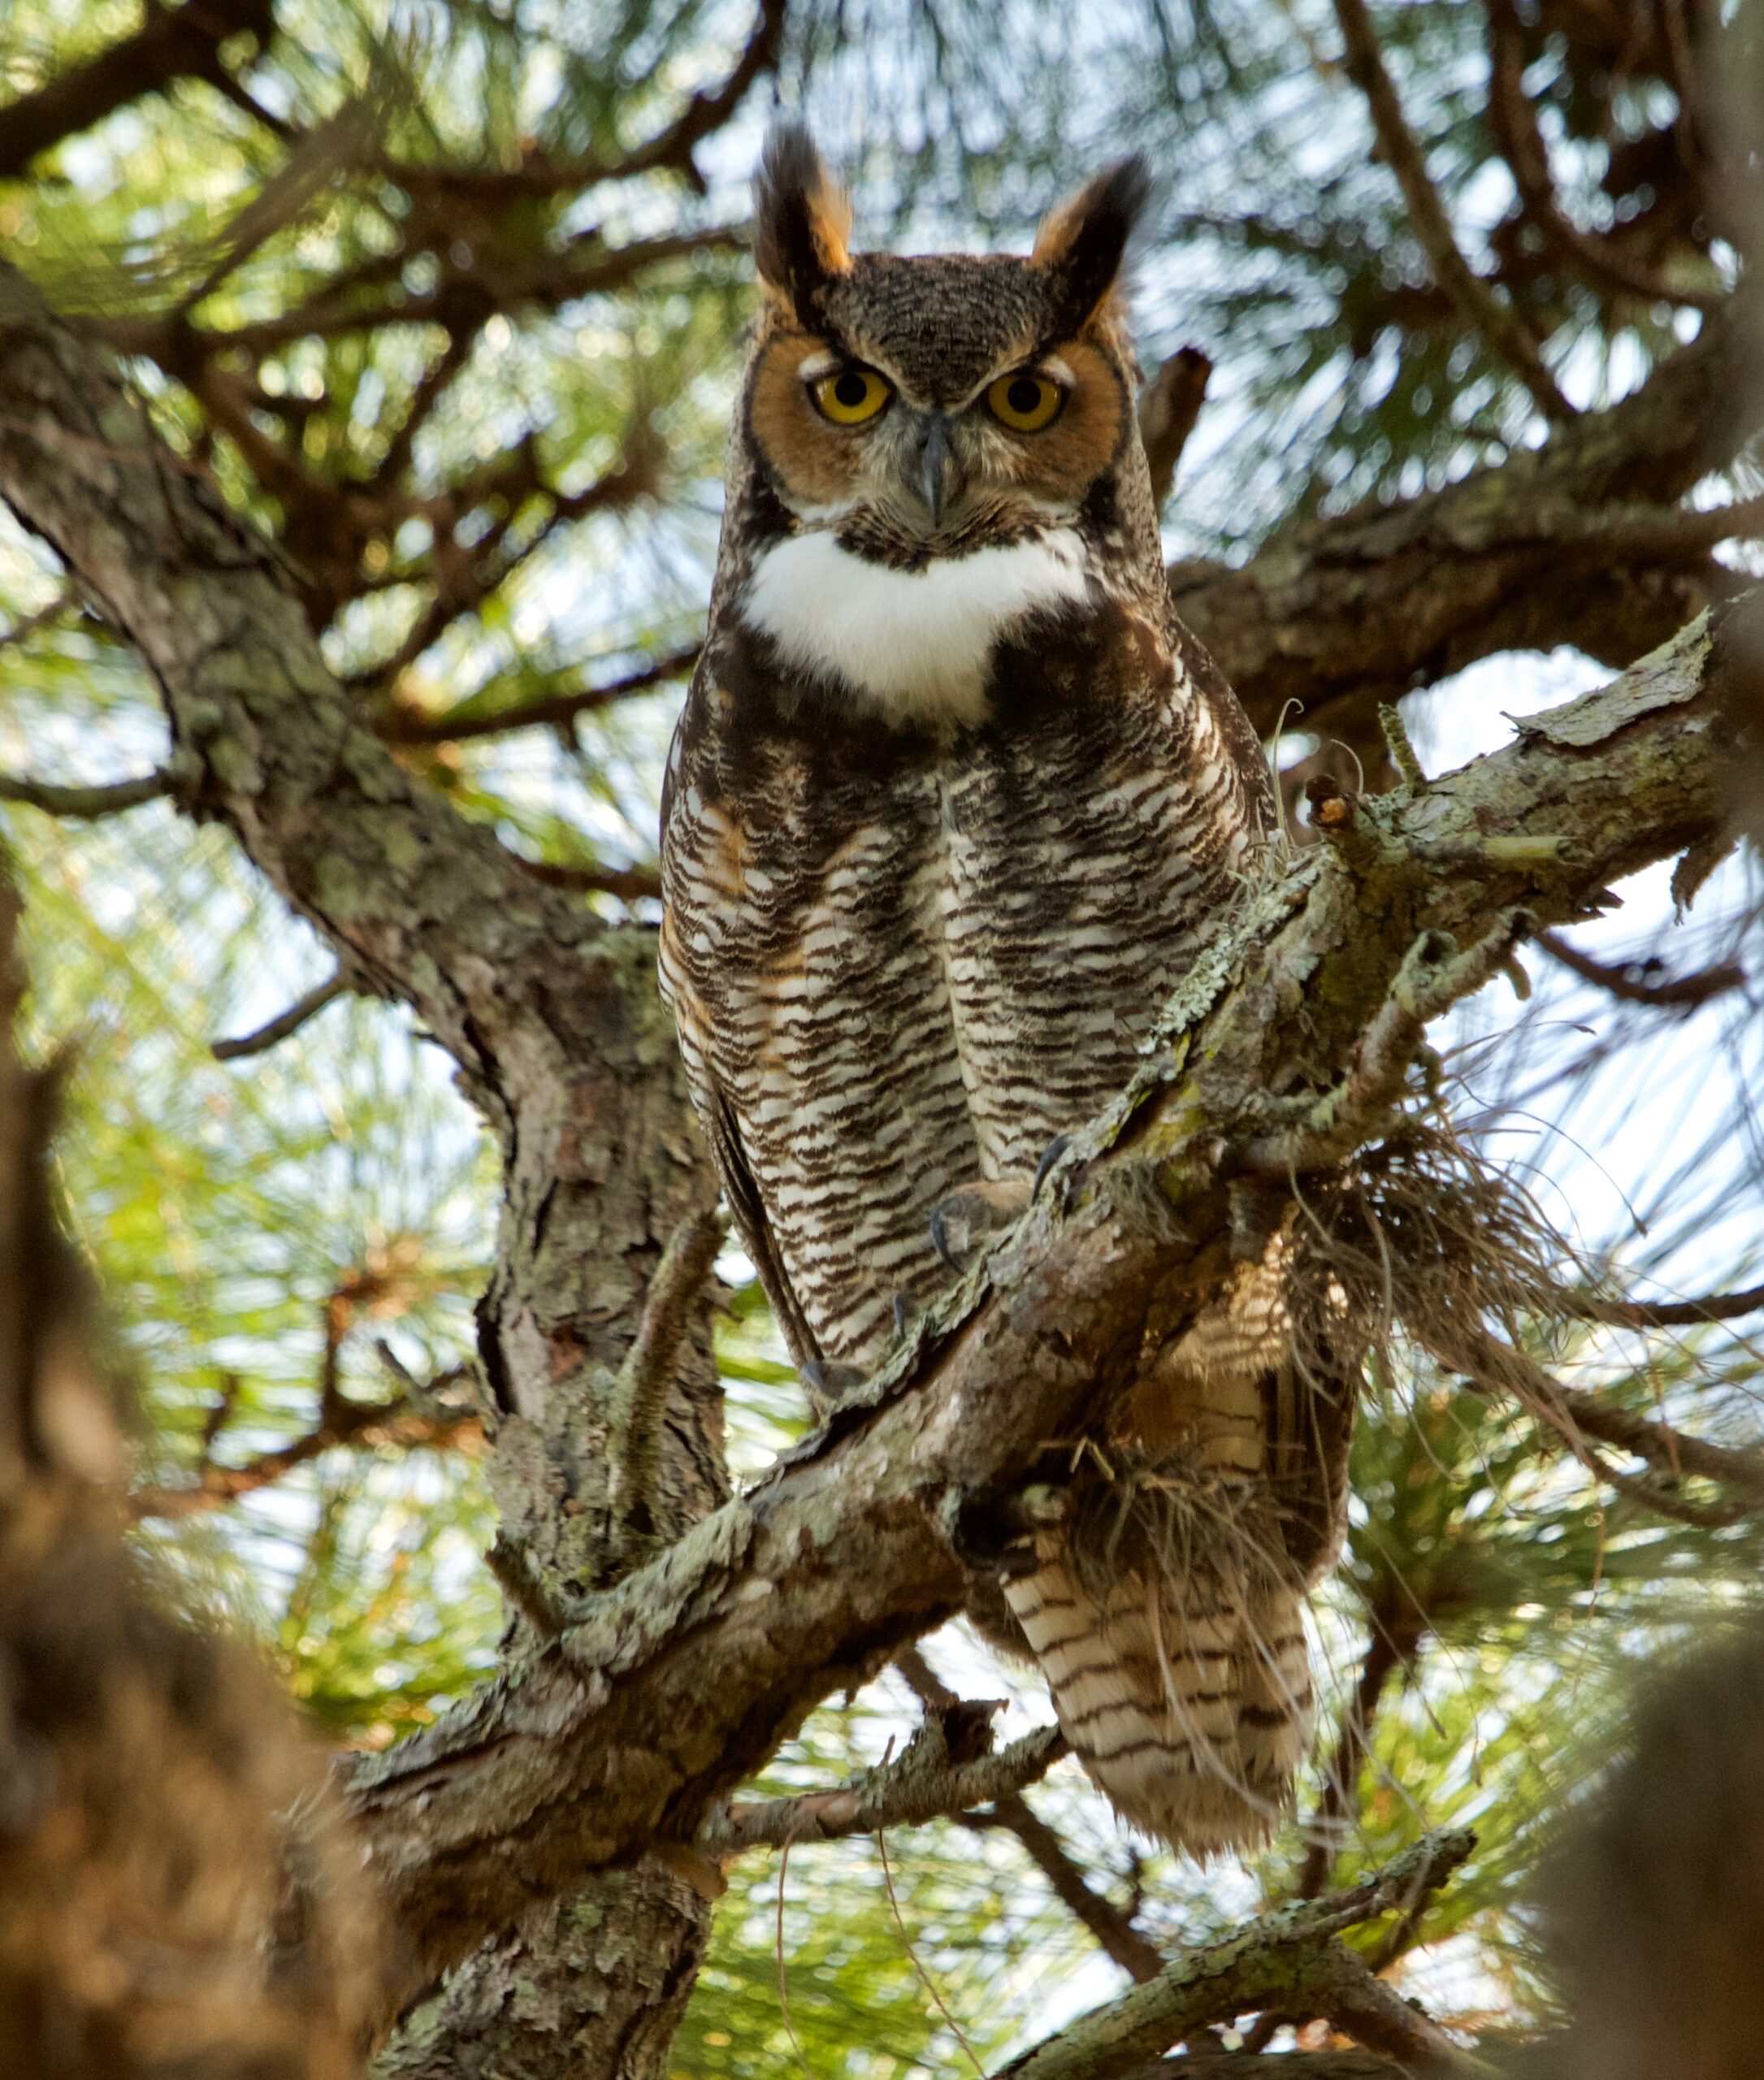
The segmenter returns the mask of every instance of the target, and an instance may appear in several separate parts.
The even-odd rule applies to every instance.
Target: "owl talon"
[[[934,1208],[929,1229],[933,1246],[944,1263],[959,1275],[964,1273],[993,1237],[1011,1225],[1025,1209],[1029,1196],[1026,1178],[979,1182],[949,1194]]]
[[[904,1339],[908,1334],[916,1311],[909,1295],[897,1291],[892,1297],[892,1313],[894,1332],[897,1339]]]
[[[799,1367],[799,1375],[804,1385],[812,1410],[817,1421],[822,1420],[865,1376],[859,1368],[845,1364],[812,1360]]]
[[[1041,1187],[1047,1176],[1071,1145],[1070,1134],[1061,1133],[1055,1137],[1043,1150],[1035,1172],[1030,1191],[1031,1203],[1038,1196]]]

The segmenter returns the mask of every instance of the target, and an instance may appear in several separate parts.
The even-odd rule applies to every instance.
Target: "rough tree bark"
[[[176,800],[193,817],[223,820],[294,909],[327,935],[365,986],[409,1005],[453,1055],[503,1150],[505,1190],[493,1280],[479,1307],[479,1341],[495,1444],[491,1478],[513,1566],[547,1585],[592,1587],[607,1567],[606,1444],[619,1365],[637,1330],[649,1276],[678,1225],[713,1204],[716,1189],[691,1120],[670,1026],[653,990],[652,935],[607,929],[579,903],[536,885],[486,830],[470,826],[395,762],[331,678],[275,557],[160,444],[114,377],[10,271],[0,278],[0,417],[20,512],[62,552],[95,606],[131,638],[164,696]],[[535,2074],[582,2068],[634,2080],[657,2073],[707,1934],[709,1908],[664,1866],[647,1863],[636,1872],[600,1879],[534,1930],[531,1945],[507,1940],[518,1911],[445,1997],[458,2026],[519,1998],[535,1977],[571,1990],[499,2038],[505,2060],[530,2041]],[[664,1535],[676,1534],[727,1493],[708,1311],[699,1303],[668,1408],[655,1515]],[[422,2017],[390,2069],[423,2073],[434,2018]],[[585,1939],[596,1919],[645,1932],[644,1944]],[[511,1628],[507,1665],[518,1670],[535,1650],[524,1621]],[[405,2000],[427,1985],[427,1962],[401,1974]]]
[[[1510,748],[1423,790],[1350,805],[1333,841],[1280,871],[1167,1020],[1169,1046],[1119,1107],[1077,1141],[1029,1216],[942,1314],[923,1324],[838,1424],[743,1500],[726,1501],[705,1316],[696,1311],[668,1404],[662,1473],[650,1506],[661,1550],[631,1573],[609,1477],[625,1365],[665,1244],[712,1201],[652,983],[649,935],[609,930],[531,877],[392,760],[332,680],[275,557],[161,444],[109,370],[12,275],[0,275],[0,492],[137,649],[160,688],[171,729],[171,788],[189,814],[217,818],[372,989],[408,1003],[450,1051],[501,1143],[506,1180],[496,1272],[479,1315],[506,1579],[519,1584],[503,1675],[427,1733],[351,1771],[346,1796],[401,1937],[382,1996],[389,2017],[459,1968],[387,2056],[388,2072],[657,2072],[703,1938],[704,1909],[651,1850],[690,1844],[712,1806],[830,1694],[856,1681],[960,1602],[969,1530],[1010,1502],[1040,1448],[1127,1367],[1152,1301],[1200,1300],[1225,1274],[1233,1180],[1341,1157],[1379,1126],[1427,1015],[1505,961],[1524,925],[1573,918],[1609,880],[1711,837],[1720,820],[1725,713],[1757,678],[1737,618],[1698,624],[1599,695],[1530,722]],[[473,2033],[496,2023],[477,2066]]]

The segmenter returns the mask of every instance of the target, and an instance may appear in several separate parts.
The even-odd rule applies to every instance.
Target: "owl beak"
[[[925,420],[917,448],[915,490],[930,514],[934,528],[940,525],[943,518],[962,488],[964,473],[951,444],[947,422],[942,414],[932,414]]]

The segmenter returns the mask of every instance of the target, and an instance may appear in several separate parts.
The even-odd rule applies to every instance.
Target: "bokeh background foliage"
[[[168,19],[137,6],[15,0],[0,37],[0,89],[35,107],[47,81],[76,83],[63,131],[5,166],[0,225],[7,254],[125,358],[169,438],[280,542],[332,661],[401,756],[583,902],[652,921],[659,764],[703,618],[748,299],[744,182],[772,104],[804,108],[855,182],[859,236],[877,244],[1019,243],[1062,188],[1128,148],[1146,151],[1160,182],[1135,282],[1146,369],[1198,348],[1213,376],[1166,509],[1168,549],[1188,574],[1257,569],[1373,500],[1403,509],[1552,436],[1533,387],[1441,282],[1344,64],[1337,11],[1313,0],[1115,0],[1079,11],[1028,0],[617,0],[615,4],[203,0],[188,59],[106,102],[98,60]],[[189,1592],[253,1631],[323,1739],[377,1745],[422,1722],[490,1667],[501,1624],[470,1357],[494,1221],[495,1164],[439,1051],[400,1012],[340,989],[276,1043],[215,1056],[330,981],[329,957],[219,834],[152,800],[117,817],[0,808],[25,900],[32,1045],[68,1060],[60,1185],[143,1392],[138,1538]],[[1262,1858],[1201,1872],[1125,1839],[1068,1763],[1011,1813],[898,1835],[889,1866],[862,1840],[739,1864],[673,2062],[682,2074],[865,2076],[948,2069],[960,2054],[925,1978],[984,2061],[1116,1985],[1133,1940],[1190,1944],[1284,1893],[1351,1875],[1437,1824],[1473,1821],[1481,1844],[1464,1878],[1381,1959],[1466,2030],[1523,2030],[1554,2011],[1523,1899],[1530,1872],[1614,1740],[1632,1675],[1755,1600],[1757,1523],[1658,1507],[1598,1478],[1533,1423],[1400,1353],[1365,1405],[1349,1555],[1316,1617],[1328,1707],[1301,1816]],[[1382,56],[1463,253],[1535,341],[1570,407],[1596,411],[1699,335],[1740,276],[1745,196],[1723,187],[1698,52],[1757,41],[1756,5],[1428,4],[1378,11]],[[1731,858],[1684,911],[1652,874],[1574,941],[1580,964],[1536,956],[1530,999],[1476,1004],[1446,1042],[1456,1116],[1584,1254],[1659,1297],[1740,1287],[1760,1276],[1757,874]],[[0,531],[0,769],[77,788],[151,771],[166,750],[154,688],[31,541]],[[1656,1332],[1588,1328],[1539,1350],[1562,1375],[1731,1443],[1755,1441],[1760,1354],[1743,1320]],[[1430,769],[1502,742],[1510,722],[1627,661],[1620,614],[1602,644],[1419,660],[1403,712]],[[731,1257],[720,1353],[738,1477],[800,1432],[804,1410],[747,1268]],[[825,1787],[905,1738],[918,1703],[895,1672],[814,1720],[766,1774],[769,1792]],[[1673,625],[1757,566],[1755,550],[1705,522],[1628,561]],[[1276,755],[1290,775],[1365,770],[1372,708],[1338,689],[1286,722]],[[938,1674],[1027,1726],[1046,1704],[959,1627],[928,1644]],[[1759,458],[1742,433],[1667,495],[1676,515],[1757,496]]]

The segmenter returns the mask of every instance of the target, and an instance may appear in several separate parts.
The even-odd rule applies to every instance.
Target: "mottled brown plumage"
[[[1115,280],[1145,183],[1134,166],[1102,176],[1045,225],[1031,258],[851,254],[847,218],[804,136],[775,136],[760,182],[756,252],[765,298],[730,445],[726,514],[708,641],[672,750],[664,808],[663,985],[735,1215],[797,1362],[822,1386],[878,1360],[900,1311],[946,1290],[952,1272],[933,1242],[980,1230],[1020,1207],[1047,1143],[1100,1109],[1127,1081],[1154,1016],[1259,869],[1274,811],[1262,752],[1231,693],[1172,611],[1133,404],[1136,374]],[[1107,1428],[1116,1450],[1152,1476],[1166,1536],[1123,1542],[1049,1532],[1003,1586],[1079,1754],[1128,1818],[1200,1851],[1259,1835],[1285,1796],[1310,1705],[1298,1598],[1333,1545],[1344,1423],[1321,1424],[1282,1354],[1277,1241],[1214,1318],[1179,1326]]]

